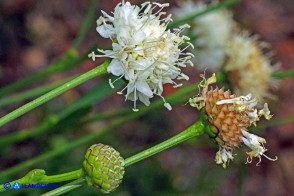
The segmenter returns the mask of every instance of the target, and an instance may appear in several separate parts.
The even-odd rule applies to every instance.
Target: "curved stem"
[[[39,182],[40,183],[53,183],[67,181],[80,178],[80,177],[84,176],[84,172],[83,169],[77,169],[79,170],[72,171],[70,172],[57,175],[48,176],[44,176]]]
[[[26,184],[45,183],[54,183],[72,180],[80,178],[84,176],[84,172],[83,169],[80,169],[73,171],[61,174],[49,176],[47,176],[44,170],[40,169],[34,169],[26,174],[25,176],[17,180],[10,182],[9,181],[10,185],[12,185],[16,182],[20,183],[21,184]],[[0,185],[0,192],[1,192],[5,191],[4,184]]]
[[[203,122],[202,121],[198,121],[192,125],[182,132],[167,140],[148,149],[141,152],[130,157],[125,160],[125,166],[129,166],[139,161],[147,158],[153,155],[172,147],[189,139],[203,134],[205,126]]]
[[[109,61],[105,61],[104,63],[99,66],[72,80],[49,92],[38,98],[34,100],[15,110],[1,118],[0,119],[0,126],[2,126],[11,121],[22,115],[39,106],[47,102],[61,94],[93,78],[101,75],[105,73],[106,73],[108,65],[109,65]]]

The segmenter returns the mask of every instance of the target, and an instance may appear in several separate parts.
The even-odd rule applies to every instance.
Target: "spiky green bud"
[[[102,144],[94,144],[86,151],[85,158],[83,162],[83,167],[85,171],[86,175],[86,179],[89,186],[94,186],[101,190],[101,192],[105,193],[109,193],[115,190],[120,184],[123,178],[124,172],[124,168],[125,164],[124,160],[116,150],[110,146]]]

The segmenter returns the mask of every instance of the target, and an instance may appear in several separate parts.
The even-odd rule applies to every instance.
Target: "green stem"
[[[47,102],[65,92],[89,80],[93,78],[101,75],[106,73],[107,69],[108,64],[109,66],[109,61],[105,61],[104,63],[99,66],[98,66],[82,75],[74,79],[55,89],[38,98],[34,100],[15,110],[1,118],[0,119],[0,127],[33,109]]]
[[[0,139],[0,146],[6,146],[12,143],[21,141],[30,138],[40,135],[44,135],[46,133],[50,130],[57,130],[51,128],[56,125],[63,119],[70,115],[78,109],[89,105],[95,101],[101,100],[107,96],[113,91],[109,87],[108,82],[96,86],[92,89],[83,97],[76,102],[67,107],[66,109],[59,113],[50,115],[46,118],[36,127],[29,129],[25,129],[17,131],[17,132],[2,136]],[[128,109],[122,109],[117,111],[103,113],[96,115],[91,116],[87,119],[83,120],[81,123],[81,127],[94,122],[111,119],[118,117],[124,116],[133,112]],[[97,93],[91,93],[94,92],[98,92],[98,88],[102,93],[103,91],[103,96],[99,96]],[[191,85],[192,86],[188,89],[194,90],[193,89],[195,85]],[[116,87],[121,85],[120,83],[116,83]],[[172,101],[171,104],[177,104]],[[97,94],[94,98],[92,96]],[[189,90],[188,93],[191,91]],[[91,97],[91,99],[88,98]]]
[[[95,18],[96,2],[95,0],[91,0],[87,12],[85,19],[83,20],[81,29],[79,32],[70,49],[55,63],[47,66],[47,68],[38,72],[28,76],[16,82],[5,86],[0,89],[0,97],[6,95],[10,93],[42,79],[51,74],[67,70],[68,69],[74,67],[82,62],[86,59],[88,59],[87,54],[88,56],[88,53],[80,57],[78,57],[77,49],[85,37]]]
[[[67,181],[80,178],[80,177],[84,176],[84,172],[83,169],[77,169],[79,170],[72,171],[70,172],[57,175],[49,176],[44,176],[44,178],[43,178],[39,181],[37,182],[42,183],[55,183],[60,182]]]
[[[204,119],[198,121],[191,126],[187,128],[187,129],[173,137],[161,143],[143,151],[136,154],[126,159],[125,158],[125,163],[126,167],[131,165],[137,162],[147,158],[151,156],[161,152],[176,145],[185,141],[191,138],[196,137],[202,134],[209,129],[205,123],[208,120]],[[68,187],[64,186],[64,192],[63,190],[60,186],[61,190],[56,189],[53,191],[47,193],[50,193],[56,191],[57,194],[60,190],[62,193],[68,192],[74,189],[79,188],[84,181],[84,180],[80,182],[78,180],[73,184],[77,186],[70,186]],[[289,120],[284,121],[289,123]],[[291,118],[293,122],[293,117]]]
[[[203,134],[205,129],[205,123],[202,122],[204,121],[199,120],[182,132],[169,139],[150,148],[136,154],[126,159],[125,160],[125,165],[126,167],[145,159],[151,156],[159,153],[174,146],[183,142],[191,138],[196,137]],[[80,187],[83,182],[84,184],[84,180],[77,180],[67,185],[59,188],[49,192],[43,195],[56,195],[54,194],[61,195],[58,193],[64,193]]]
[[[94,141],[99,137],[121,126],[127,122],[131,120],[139,117],[152,110],[156,109],[161,108],[163,103],[162,100],[158,100],[149,106],[141,108],[139,112],[132,112],[129,114],[124,116],[120,119],[115,121],[109,126],[98,131],[94,131],[76,140],[59,147],[59,148],[52,150],[29,160],[23,162],[8,169],[4,171],[0,172],[1,178],[8,177],[20,171],[28,168],[36,164],[50,159],[65,153],[78,147]],[[184,103],[187,99],[190,94],[197,89],[196,85],[191,85],[186,87],[182,88],[176,93],[166,98],[169,103],[175,104]]]
[[[82,23],[82,26],[78,34],[78,35],[74,41],[72,45],[73,48],[78,48],[81,43],[86,36],[90,28],[94,23],[96,14],[96,0],[91,0],[88,7],[85,18],[84,19]]]
[[[78,64],[85,59],[85,56],[79,57],[78,59],[78,55],[76,50],[74,49],[70,49],[58,62],[47,66],[48,68],[45,69],[24,78],[11,84],[5,86],[0,89],[0,97],[2,97],[10,93],[26,86],[34,83],[40,80],[45,78],[47,76],[57,72],[66,68],[70,65],[74,66]]]
[[[1,178],[10,176],[20,171],[28,168],[40,162],[42,162],[60,155],[65,153],[78,147],[96,140],[98,137],[116,129],[116,128],[121,126],[127,122],[131,120],[139,117],[152,110],[161,108],[163,103],[162,100],[159,100],[154,102],[149,106],[144,107],[140,109],[140,111],[135,113],[131,112],[127,115],[125,115],[120,119],[111,124],[110,126],[105,128],[98,131],[93,131],[93,132],[82,137],[75,141],[69,143],[58,148],[45,153],[29,160],[23,162],[8,169],[4,171],[0,172]],[[172,104],[172,105],[185,103],[192,94],[197,88],[197,84],[184,87],[180,89],[174,94],[168,97],[166,97],[166,101]],[[220,81],[224,80],[224,74],[217,74],[217,80]],[[91,118],[95,120],[95,117]]]
[[[90,106],[92,103],[101,101],[113,93],[114,89],[110,88],[108,81],[104,81],[99,83],[89,90],[85,95],[81,97],[76,101],[61,111],[56,114],[51,114],[44,119],[38,126],[30,129],[26,129],[20,130],[10,134],[4,135],[0,138],[0,149],[2,146],[6,146],[14,142],[18,142],[30,138],[35,137],[39,135],[43,135],[51,130],[51,133],[59,130],[58,128],[58,124],[71,115],[78,113],[82,109]],[[122,113],[114,115],[105,115],[101,120],[117,116]],[[83,120],[80,127],[81,128],[86,125]],[[116,87],[118,87],[122,84],[120,82],[116,83]],[[62,128],[66,128],[66,125],[61,124]],[[129,114],[132,111],[127,110]]]
[[[277,79],[284,79],[290,77],[294,77],[294,69],[292,69],[285,71],[276,73],[275,72],[272,76]]]
[[[128,109],[122,109],[120,110],[111,112],[107,112],[98,114],[91,116],[87,119],[82,122],[83,125],[87,125],[87,124],[96,122],[106,120],[112,119],[114,118],[123,116],[128,115],[133,112],[134,111],[132,111]]]
[[[125,166],[129,166],[139,161],[147,158],[153,155],[172,147],[189,139],[200,135],[204,133],[205,124],[201,121],[197,121],[197,122],[182,132],[167,140],[148,149],[141,152],[130,157],[125,160]]]
[[[40,87],[34,88],[34,89],[22,92],[15,95],[13,95],[0,99],[0,107],[6,106],[12,104],[22,101],[36,97],[48,92],[53,89],[65,82],[66,82],[73,78],[74,77],[70,77],[70,79],[68,78],[61,80],[58,81],[52,84],[48,84]]]
[[[58,188],[43,194],[40,196],[58,196],[75,189],[81,187],[85,182],[86,181],[85,178],[82,178],[78,179],[69,183]]]
[[[84,176],[84,172],[83,169],[80,169],[73,171],[61,174],[49,176],[47,176],[45,171],[41,169],[34,169],[26,174],[25,176],[17,180],[15,180],[11,182],[8,182],[12,185],[16,182],[20,183],[21,184],[27,184],[46,183],[54,183],[72,180],[80,178]],[[3,183],[1,186],[0,184],[0,192],[6,191],[5,190]]]
[[[224,2],[209,6],[208,8],[204,10],[193,14],[189,16],[185,17],[181,19],[176,20],[176,21],[169,24],[168,27],[171,28],[177,27],[184,24],[188,23],[192,21],[197,17],[202,16],[210,12],[215,11],[220,9],[224,9],[233,5],[239,2],[241,0],[226,0]]]
[[[25,129],[18,131],[17,132],[2,136],[0,139],[0,147],[3,147],[15,142],[22,141],[29,138],[40,135],[45,134],[48,130],[49,132],[50,128],[57,124],[59,121],[59,117],[56,115],[50,115],[37,127],[29,129]]]

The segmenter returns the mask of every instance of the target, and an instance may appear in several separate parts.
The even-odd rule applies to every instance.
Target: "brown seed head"
[[[230,91],[224,91],[224,89],[214,88],[210,87],[212,88],[207,92],[205,104],[205,110],[209,118],[209,122],[217,128],[219,132],[217,137],[222,140],[227,147],[234,148],[238,147],[242,142],[241,136],[242,136],[241,128],[246,128],[250,126],[248,114],[244,112],[240,112],[233,110],[233,104],[229,104],[217,105],[216,102],[220,100],[236,98],[236,95],[232,95]]]
[[[206,79],[204,75],[200,75],[203,79],[198,86],[200,91],[199,94],[189,99],[189,102],[192,107],[196,107],[199,110],[203,110],[206,112],[209,121],[215,128],[208,130],[208,134],[213,137],[217,133],[216,141],[219,145],[219,150],[216,154],[215,160],[217,164],[221,164],[225,168],[234,157],[233,150],[243,144],[244,144],[252,150],[248,154],[247,163],[250,163],[254,157],[260,158],[258,164],[261,162],[261,155],[272,161],[277,160],[277,157],[273,159],[264,154],[267,150],[264,146],[266,140],[253,134],[249,133],[248,127],[252,125],[256,126],[256,124],[263,115],[268,121],[272,117],[267,103],[264,103],[263,109],[258,110],[256,107],[259,100],[250,93],[245,96],[237,96],[229,91],[224,91],[224,89],[214,88],[210,87],[208,91],[210,85],[216,82],[216,77],[214,73],[210,78]]]

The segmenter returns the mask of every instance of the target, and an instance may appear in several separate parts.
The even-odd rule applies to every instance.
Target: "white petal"
[[[251,146],[250,142],[249,141],[249,140],[244,137],[240,137],[242,138],[242,140],[246,146],[250,148]]]
[[[131,93],[126,95],[126,99],[136,102],[136,101],[138,98],[138,96],[136,92],[136,97],[134,96],[134,92]]]
[[[113,26],[108,24],[103,24],[105,25],[98,26],[96,29],[97,31],[102,37],[107,38],[113,38],[115,35],[114,31]]]
[[[135,88],[135,84],[133,83],[129,83],[128,86],[127,91],[127,95],[126,95],[128,98],[129,99],[133,101],[134,101],[133,97],[135,96],[133,94],[132,96],[130,95],[134,93]],[[132,98],[129,98],[130,97]]]
[[[142,31],[138,31],[133,35],[132,39],[134,42],[133,41],[134,45],[136,45],[141,44],[146,37],[146,34]]]
[[[113,22],[114,20],[114,18],[106,13],[105,11],[101,10],[101,13],[109,20],[107,21]]]
[[[163,85],[161,80],[159,80],[158,85],[158,94],[161,95],[163,91]]]
[[[147,106],[151,105],[150,104],[150,103],[149,99],[151,98],[144,95],[141,93],[139,93],[139,100]]]
[[[137,82],[136,83],[136,87],[138,91],[139,91],[148,97],[151,97],[149,98],[153,97],[153,93],[151,89],[148,84],[144,81],[139,81]]]
[[[114,74],[112,75],[119,76],[125,74],[122,63],[118,60],[117,59],[113,59],[107,69],[108,72]]]

